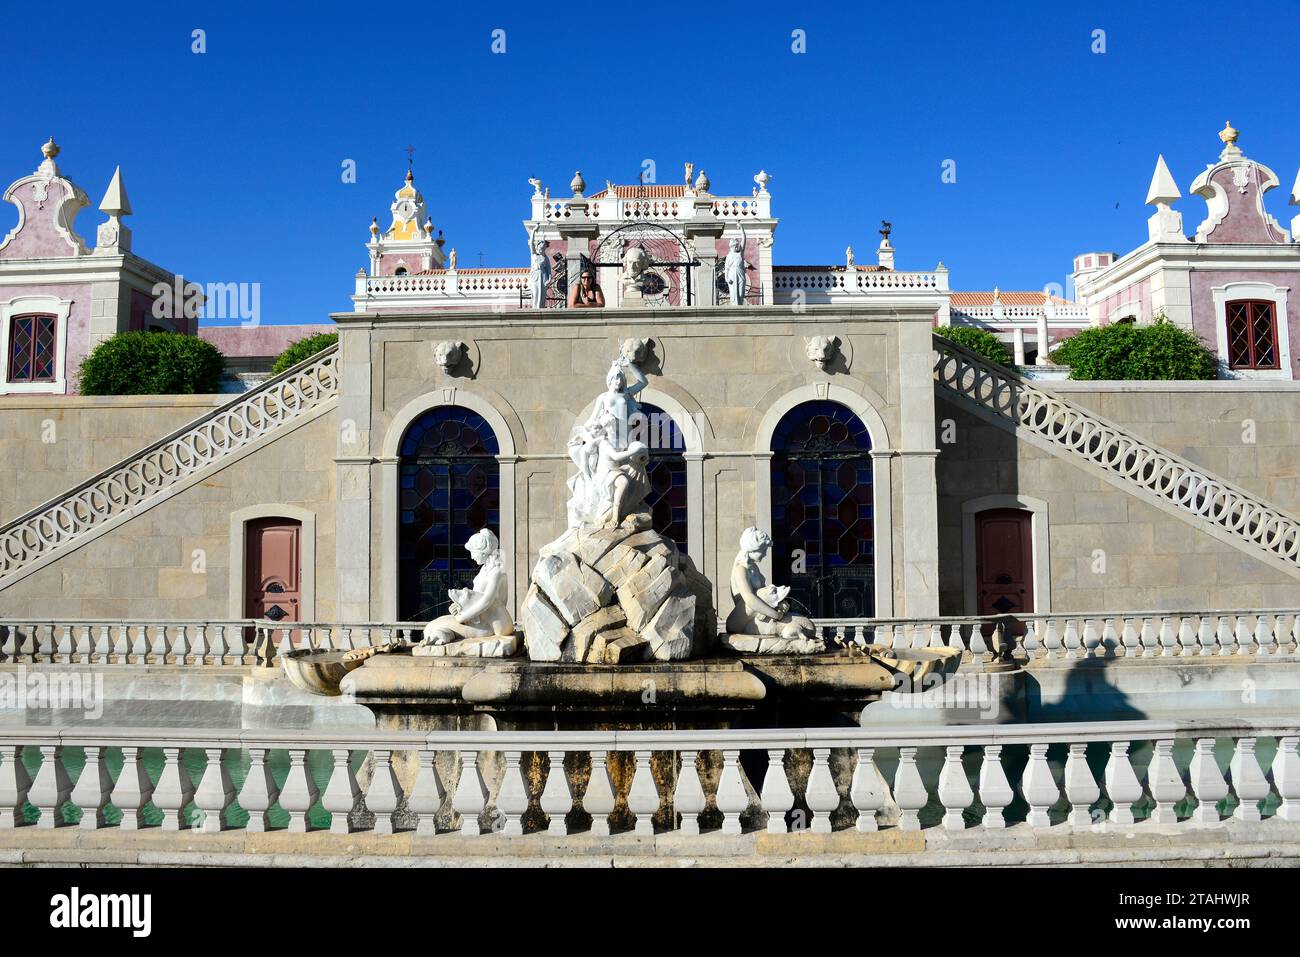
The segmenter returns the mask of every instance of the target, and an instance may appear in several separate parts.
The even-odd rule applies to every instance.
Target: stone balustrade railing
[[[819,298],[828,297],[833,300],[838,298],[900,292],[945,293],[948,288],[948,276],[946,272],[916,272],[848,270],[836,267],[791,268],[786,267],[773,267],[773,284],[778,303],[788,302],[796,291]]]
[[[1256,656],[1262,658],[1300,655],[1300,609],[1252,609],[1246,610],[1091,612],[1005,616],[963,616],[905,619],[823,619],[816,622],[818,634],[832,649],[849,645],[881,644],[895,649],[958,648],[966,662],[1004,656],[1028,661],[1085,658]],[[174,665],[193,666],[266,664],[291,649],[339,651],[421,639],[423,622],[361,623],[272,622],[265,620],[145,620],[69,619],[47,620],[0,618],[0,661],[27,663]]]
[[[337,396],[336,346],[332,346],[216,409],[113,466],[0,527],[0,590],[76,541],[106,529],[162,499],[208,467],[251,446],[255,442],[317,410]]]
[[[1002,321],[1021,322],[1032,322],[1045,313],[1042,305],[1005,305],[999,306],[982,305],[978,306],[951,306],[953,317],[960,316],[984,322]],[[1091,319],[1088,307],[1075,305],[1055,305],[1049,316],[1050,323],[1061,323],[1074,326],[1091,324]]]
[[[1255,556],[1264,558],[1295,577],[1300,577],[1300,519],[1180,456],[1145,441],[1121,427],[940,336],[934,336],[934,378],[941,387],[990,418],[1006,421],[1048,450],[1079,457],[1145,501],[1199,523],[1222,540]]]
[[[152,620],[62,619],[58,620],[0,619],[0,660],[21,663],[197,666],[271,664],[276,656],[293,649],[343,651],[395,642],[420,641],[425,622],[331,624],[244,619],[226,620]]]
[[[1213,829],[1226,820],[1300,822],[1300,718],[1259,720],[1128,721],[890,729],[811,729],[672,731],[357,733],[127,729],[0,728],[0,830],[24,826],[102,828],[120,817],[122,830],[157,825],[162,830],[304,830],[485,834],[511,838],[527,833],[727,833],[941,828],[947,831],[1095,830],[1143,821],[1184,830]]]
[[[818,635],[832,645],[882,644],[896,649],[938,647],[960,648],[965,659],[998,656],[1035,659],[1190,657],[1255,655],[1260,657],[1300,655],[1300,609],[1254,609],[1242,610],[1097,612],[872,620],[826,619],[817,621]]]

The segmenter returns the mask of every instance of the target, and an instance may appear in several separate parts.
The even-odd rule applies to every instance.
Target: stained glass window
[[[687,553],[688,526],[687,521],[688,504],[686,463],[684,458],[685,444],[682,434],[675,421],[659,407],[643,402],[640,405],[643,416],[629,423],[629,440],[644,442],[650,449],[650,460],[648,469],[651,491],[647,498],[647,504],[653,518],[653,528],[674,541],[683,554]]]
[[[11,322],[9,350],[8,381],[15,383],[51,382],[55,379],[56,335],[57,324],[56,317],[48,315],[16,316]]]
[[[500,534],[498,444],[495,434],[483,417],[468,409],[441,405],[421,415],[408,429],[399,448],[399,616],[404,621],[428,621],[448,612],[447,589],[469,587],[478,569],[463,544],[482,527]]]
[[[817,617],[870,617],[874,612],[874,534],[873,483],[870,437],[864,424],[850,409],[832,401],[803,402],[784,415],[773,434],[771,477],[772,493],[773,581],[790,587],[795,610]]]

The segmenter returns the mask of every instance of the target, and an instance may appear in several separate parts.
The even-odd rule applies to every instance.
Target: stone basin
[[[322,651],[307,649],[295,649],[279,656],[283,672],[292,684],[299,689],[314,694],[328,696],[338,696],[342,694],[340,683],[352,671],[364,664],[364,660],[344,661],[347,651],[339,650]]]

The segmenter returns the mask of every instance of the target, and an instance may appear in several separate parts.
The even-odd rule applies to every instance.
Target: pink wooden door
[[[1005,508],[987,510],[976,514],[976,540],[977,610],[979,615],[1019,614],[1033,613],[1034,607],[1032,537],[1032,513],[1019,509]]]
[[[280,518],[268,518],[250,522],[247,530],[246,551],[245,616],[253,618],[264,618],[273,621],[301,621],[301,563],[300,556],[301,522]]]

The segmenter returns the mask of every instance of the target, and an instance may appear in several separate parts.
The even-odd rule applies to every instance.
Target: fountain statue
[[[468,540],[465,546],[480,569],[469,588],[448,590],[452,603],[448,613],[430,622],[424,629],[424,640],[412,650],[414,655],[497,657],[508,657],[517,651],[518,640],[515,635],[513,615],[509,608],[507,576],[497,537],[490,529],[482,529]]]
[[[788,586],[767,585],[759,564],[773,542],[766,532],[751,526],[743,531],[740,538],[740,549],[731,568],[730,585],[734,606],[727,619],[723,643],[732,650],[749,653],[790,654],[807,654],[825,650],[825,643],[817,638],[813,622],[809,618],[791,613]]]
[[[542,548],[520,615],[526,649],[532,660],[621,663],[647,660],[678,660],[700,654],[717,640],[711,586],[669,537],[654,530],[646,499],[651,490],[648,472],[650,447],[630,437],[643,415],[636,396],[648,383],[640,367],[647,343],[631,338],[623,343],[606,376],[606,390],[595,399],[590,416],[573,430],[567,449],[576,471],[569,481],[568,528],[562,536]]]

